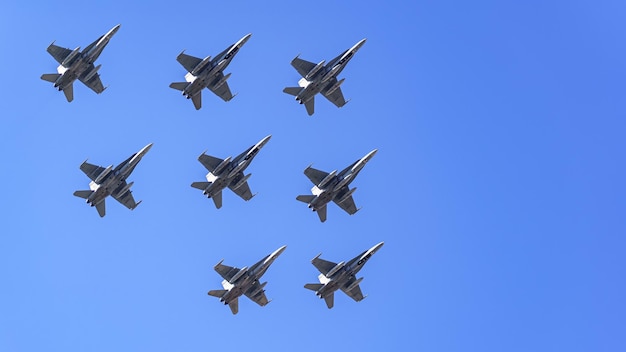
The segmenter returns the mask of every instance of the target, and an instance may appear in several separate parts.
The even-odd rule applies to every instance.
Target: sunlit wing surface
[[[317,65],[313,63],[296,57],[296,58],[292,60],[291,64],[297,71],[302,77],[304,77]]]
[[[135,201],[131,191],[127,189],[127,191],[120,195],[112,195],[112,197],[129,209],[133,210],[137,205]],[[123,182],[123,186],[126,186],[126,182]]]
[[[234,189],[233,186],[238,184],[239,180],[241,180],[244,176],[243,172],[239,172],[238,176],[234,179],[228,187],[236,194],[240,197],[245,200],[250,200],[253,196],[249,187],[248,183],[246,182],[239,186],[238,188]]]
[[[326,92],[322,92],[323,96],[327,98],[330,102],[334,104],[335,106],[340,107],[344,106],[346,103],[345,99],[343,95],[340,87],[338,87],[328,95]],[[333,85],[337,83],[337,79],[335,78],[334,77],[331,81],[330,86],[332,87]]]
[[[342,203],[337,202],[337,200],[341,200],[346,193],[350,191],[349,190],[348,186],[344,186],[340,191],[335,197],[333,200],[338,206],[346,212],[351,215],[355,214],[358,210],[356,206],[352,196],[350,196],[346,199],[341,202]]]
[[[266,306],[269,302],[269,301],[266,296],[258,281],[252,285],[252,287],[245,294],[248,298],[256,303],[261,306]],[[253,296],[250,295],[249,292],[256,292],[259,291]]]
[[[305,174],[310,180],[314,185],[319,185],[322,180],[326,177],[327,177],[329,173],[310,167],[308,167],[304,172]]]
[[[105,169],[106,168],[85,162],[80,165],[80,168],[93,182]]]
[[[202,59],[182,53],[178,55],[177,60],[188,72],[192,72],[195,67],[202,61]]]
[[[198,159],[202,164],[208,171],[213,172],[219,165],[223,160],[219,158],[213,157],[209,155],[203,153]]]
[[[96,73],[87,81],[86,81],[81,77],[79,77],[79,80],[88,87],[98,94],[103,92],[105,89],[98,73]],[[94,67],[93,63],[88,70],[92,70]]]
[[[213,85],[209,85],[208,88],[215,94],[225,101],[230,101],[233,97],[227,82],[225,80],[220,86],[216,87]],[[216,82],[219,82],[224,77],[223,72],[219,72],[216,77]]]
[[[337,263],[333,263],[333,262],[322,259],[318,257],[317,257],[312,260],[312,263],[318,270],[321,273],[325,275],[337,265]]]
[[[72,52],[72,50],[54,45],[55,44],[51,44],[47,49],[48,53],[60,64],[62,63],[64,59],[68,57]]]
[[[364,299],[364,297],[361,290],[359,285],[356,286],[349,291],[347,291],[343,286],[341,289],[343,292],[354,300],[358,302]],[[349,288],[352,282],[356,281],[356,277],[355,279],[354,277],[344,286]]]
[[[221,262],[214,267],[215,271],[219,273],[224,279],[230,282],[230,281],[235,274],[241,270],[238,268],[229,266],[221,264]]]

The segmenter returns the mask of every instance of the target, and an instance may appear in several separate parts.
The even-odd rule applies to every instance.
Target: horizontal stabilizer
[[[73,195],[84,199],[88,199],[93,192],[94,191],[88,190],[80,190],[74,192]]]
[[[308,289],[316,292],[320,290],[320,289],[325,285],[321,284],[308,283],[307,285],[306,283],[304,287]]]
[[[301,87],[287,87],[285,88],[284,88],[283,92],[294,96],[297,96],[302,89]]]
[[[228,291],[226,290],[212,290],[208,292],[208,295],[213,296],[219,298],[223,297]]]
[[[55,83],[57,80],[61,75],[59,74],[43,74],[41,77],[41,79],[52,83]]]
[[[185,82],[172,82],[169,87],[180,91],[183,91],[189,83]]]
[[[300,195],[296,197],[296,200],[309,204],[315,197],[314,195]]]
[[[209,182],[193,182],[191,185],[191,187],[196,188],[203,191],[212,183]]]

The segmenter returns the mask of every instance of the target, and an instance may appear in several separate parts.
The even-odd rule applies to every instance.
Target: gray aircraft
[[[314,114],[314,98],[317,93],[320,93],[336,106],[341,107],[347,103],[340,88],[345,79],[337,80],[337,77],[345,67],[345,66],[364,43],[367,39],[363,39],[351,48],[347,50],[326,64],[324,60],[317,64],[301,59],[297,57],[292,60],[291,64],[303,78],[300,79],[298,83],[299,87],[286,87],[282,92],[295,96],[296,101],[305,105],[309,117]]]
[[[94,63],[98,58],[115,33],[119,30],[120,25],[118,24],[105,34],[89,45],[81,52],[79,47],[73,50],[57,46],[53,43],[46,49],[60,65],[57,69],[58,74],[42,74],[41,79],[52,83],[59,91],[63,91],[68,102],[73,101],[73,82],[77,79],[98,94],[102,93],[106,89],[101,82],[98,71],[102,65],[94,66]]]
[[[315,169],[310,166],[305,169],[304,173],[311,181],[315,185],[311,190],[314,195],[298,195],[296,199],[308,204],[308,207],[318,214],[321,222],[325,222],[327,217],[327,204],[331,201],[335,202],[338,206],[351,215],[355,214],[358,210],[351,195],[356,191],[356,188],[349,189],[349,184],[353,181],[364,166],[376,153],[377,150],[375,149],[337,174],[337,169],[329,173]]]
[[[207,182],[193,182],[190,186],[202,190],[204,195],[213,200],[217,209],[222,208],[222,190],[227,187],[243,199],[247,201],[253,197],[247,182],[251,174],[245,175],[243,173],[263,146],[270,140],[271,135],[268,135],[259,142],[252,146],[232,160],[230,156],[223,160],[209,155],[204,152],[200,155],[198,159],[209,172],[206,176]]]
[[[201,91],[205,88],[207,88],[228,103],[233,97],[226,80],[230,77],[231,73],[224,75],[223,72],[230,63],[239,50],[248,40],[252,34],[247,34],[237,42],[229,47],[212,59],[209,55],[203,59],[187,55],[183,51],[178,55],[177,60],[188,72],[185,76],[186,82],[175,82],[170,84],[171,88],[181,91],[183,96],[192,100],[196,110],[201,109]]]
[[[358,302],[365,298],[359,286],[364,277],[356,279],[356,275],[373,254],[383,246],[385,242],[380,243],[358,255],[347,263],[343,261],[338,264],[318,258],[321,254],[312,259],[312,263],[321,273],[318,277],[320,284],[309,283],[303,287],[315,291],[316,295],[326,300],[326,304],[329,309],[334,306],[334,292],[340,289],[347,295]]]
[[[219,298],[222,303],[229,305],[233,315],[238,313],[238,299],[241,295],[245,295],[260,306],[268,305],[269,301],[265,295],[264,287],[268,282],[259,283],[260,278],[263,276],[269,267],[274,261],[287,247],[283,246],[278,249],[249,268],[245,267],[241,269],[234,267],[227,266],[222,264],[223,260],[218,263],[214,268],[224,279],[222,282],[223,290],[212,290],[208,292],[208,295]]]
[[[105,167],[90,164],[86,161],[81,164],[80,169],[92,180],[89,184],[90,190],[81,190],[74,192],[75,196],[85,199],[90,206],[95,206],[101,218],[105,216],[105,198],[110,195],[119,202],[131,210],[135,209],[141,202],[135,202],[130,189],[134,182],[126,183],[126,179],[128,178],[144,155],[149,151],[153,144],[150,143],[138,152],[134,154],[114,168],[112,165]]]

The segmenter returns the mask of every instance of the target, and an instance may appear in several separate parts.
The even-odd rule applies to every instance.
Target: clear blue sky
[[[626,121],[626,4],[622,1],[503,1],[307,2],[154,2],[145,7],[126,1],[7,1],[0,12],[2,83],[0,89],[1,220],[4,225],[0,239],[0,351],[184,351],[239,350],[318,351],[322,349],[358,351],[626,351],[626,238],[626,170],[624,166]],[[315,115],[311,117],[281,88],[295,85],[300,76],[288,63],[297,55],[314,62],[328,61],[364,37],[368,40],[342,73],[344,95],[352,101],[340,110],[318,96]],[[57,63],[45,51],[48,44],[83,48],[118,23],[123,25],[100,57],[102,81],[110,88],[99,96],[77,83],[72,104],[39,76],[56,70]],[[206,90],[200,112],[168,85],[186,74],[175,58],[180,51],[200,57],[217,54],[249,32],[253,35],[228,68],[234,99],[227,104]],[[88,187],[88,179],[78,168],[83,159],[101,165],[117,164],[152,141],[155,145],[132,174],[134,196],[144,202],[133,212],[108,199],[108,215],[102,219],[72,192]],[[268,134],[274,135],[249,168],[254,199],[246,203],[228,191],[220,210],[189,185],[207,173],[196,158],[204,151],[219,157],[236,155]],[[294,197],[309,192],[311,185],[302,172],[308,164],[327,171],[343,168],[376,147],[379,151],[353,184],[359,213],[350,217],[332,204],[325,224]],[[361,271],[366,299],[358,303],[339,293],[332,310],[302,286],[319,275],[309,261],[317,254],[336,262],[349,259],[382,240],[386,244]],[[289,246],[264,277],[270,304],[262,308],[242,298],[238,316],[205,292],[220,288],[221,277],[211,269],[219,261],[239,267],[252,264],[282,245]]]

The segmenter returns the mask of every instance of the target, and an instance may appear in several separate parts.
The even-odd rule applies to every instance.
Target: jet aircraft
[[[318,170],[309,166],[303,171],[315,186],[311,190],[314,195],[298,195],[296,199],[308,204],[308,207],[317,213],[321,222],[325,222],[327,217],[327,205],[330,201],[334,202],[345,211],[351,215],[355,214],[358,210],[351,195],[356,191],[356,188],[349,189],[349,185],[356,177],[365,165],[376,153],[378,149],[375,149],[337,174],[337,169],[329,173]]]
[[[314,114],[314,98],[317,93],[320,93],[336,106],[341,107],[347,103],[340,88],[345,79],[337,80],[337,76],[341,73],[345,66],[364,43],[367,39],[363,39],[325,65],[325,59],[317,64],[301,59],[297,57],[292,60],[291,64],[298,72],[302,77],[298,83],[299,87],[286,87],[282,92],[295,96],[296,101],[305,105],[309,117]]]
[[[222,208],[222,190],[227,187],[243,199],[247,201],[253,197],[247,182],[251,174],[245,175],[243,173],[263,146],[270,140],[271,135],[268,135],[259,142],[252,146],[232,160],[230,156],[223,160],[206,154],[205,152],[200,155],[198,159],[209,172],[206,176],[207,182],[193,182],[190,186],[202,190],[204,195],[213,200],[217,209]]]
[[[41,79],[52,83],[59,91],[63,91],[68,102],[73,101],[73,82],[77,79],[98,94],[102,93],[106,89],[101,82],[98,71],[102,65],[94,66],[94,63],[98,58],[115,33],[119,30],[120,25],[118,24],[105,34],[89,45],[81,52],[79,47],[73,50],[54,45],[54,42],[46,49],[60,65],[57,69],[58,74],[42,74]]]
[[[187,55],[183,51],[178,55],[177,60],[188,72],[185,76],[186,82],[175,82],[170,84],[171,88],[181,91],[183,96],[192,100],[196,110],[201,109],[201,91],[206,87],[226,102],[230,101],[235,96],[233,96],[227,83],[231,73],[224,75],[223,72],[230,63],[239,50],[248,40],[252,34],[247,34],[241,39],[226,49],[211,60],[210,55],[203,59]]]
[[[372,255],[382,247],[385,242],[380,242],[373,247],[365,251],[354,258],[347,263],[343,261],[338,264],[319,258],[321,254],[312,259],[312,263],[321,273],[318,277],[320,284],[309,283],[303,287],[315,291],[317,296],[324,298],[327,306],[330,310],[334,305],[334,292],[339,289],[354,300],[358,302],[365,298],[363,295],[359,285],[363,277],[357,279],[355,275],[359,272]]]
[[[126,179],[128,178],[144,155],[149,151],[153,144],[150,143],[138,152],[134,154],[114,168],[112,165],[105,167],[90,164],[86,161],[81,164],[80,169],[92,180],[89,184],[90,190],[81,190],[74,192],[75,196],[85,199],[90,206],[95,206],[101,218],[105,216],[105,198],[110,195],[119,202],[131,210],[135,209],[142,201],[135,202],[130,189],[134,182],[126,183]]]
[[[241,269],[224,265],[221,260],[214,268],[224,279],[222,282],[223,290],[212,290],[208,292],[208,295],[219,298],[222,303],[229,305],[233,315],[238,313],[238,298],[243,294],[256,303],[261,306],[266,306],[269,302],[265,294],[264,288],[267,282],[259,283],[260,278],[263,276],[269,267],[280,254],[285,250],[286,246],[284,245],[249,268],[245,267]]]

